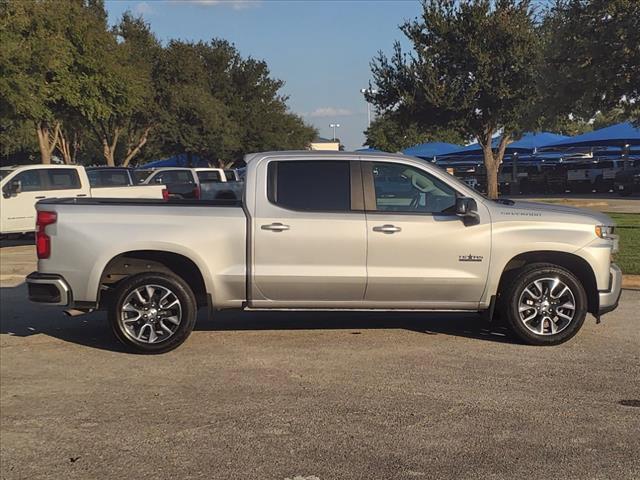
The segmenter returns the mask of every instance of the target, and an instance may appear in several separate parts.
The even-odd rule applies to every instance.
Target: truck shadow
[[[485,322],[478,314],[391,312],[258,312],[226,311],[217,313],[212,320],[207,319],[205,311],[201,310],[195,331],[236,331],[343,330],[353,334],[376,329],[403,329],[428,335],[448,335],[501,343],[515,343],[504,328],[497,324]],[[104,312],[96,312],[76,317],[67,317],[62,308],[38,306],[27,301],[26,285],[22,284],[15,287],[0,287],[0,334],[24,338],[43,335],[67,342],[94,348],[118,352],[129,351],[116,340],[111,331]]]

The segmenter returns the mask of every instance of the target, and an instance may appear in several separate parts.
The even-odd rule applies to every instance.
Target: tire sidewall
[[[577,334],[584,322],[587,311],[587,299],[585,291],[579,280],[569,271],[559,266],[548,264],[534,264],[527,268],[515,278],[505,300],[506,320],[513,333],[523,342],[533,345],[557,345],[567,341]],[[523,325],[518,312],[520,296],[525,287],[537,279],[550,276],[556,276],[570,288],[574,296],[576,307],[574,318],[564,330],[554,335],[539,335],[532,332]]]
[[[109,312],[109,320],[112,329],[118,340],[138,353],[152,354],[157,353],[164,353],[174,349],[183,343],[191,333],[195,325],[197,314],[197,304],[193,293],[189,286],[179,277],[162,273],[144,273],[129,277],[123,280],[117,288],[110,303]],[[120,313],[125,299],[135,289],[148,284],[155,284],[168,288],[174,293],[181,303],[182,311],[182,318],[177,330],[169,339],[157,344],[150,344],[137,341],[125,334],[124,329],[120,321]]]

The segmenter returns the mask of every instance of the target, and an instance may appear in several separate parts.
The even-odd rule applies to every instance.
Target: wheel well
[[[588,306],[588,311],[593,314],[597,313],[599,306],[599,299],[596,281],[594,273],[590,265],[585,260],[578,256],[573,254],[563,252],[551,251],[536,251],[520,254],[513,258],[508,262],[503,271],[499,283],[498,292],[502,291],[505,284],[516,275],[519,270],[525,266],[534,263],[548,263],[557,265],[566,269],[575,275],[582,284],[587,296]]]
[[[180,277],[190,286],[193,291],[199,307],[207,304],[207,293],[202,273],[195,263],[185,256],[171,252],[150,250],[141,250],[122,253],[109,261],[102,273],[100,281],[99,303],[108,297],[109,292],[113,290],[120,281],[132,275],[147,272],[160,272],[174,275]]]

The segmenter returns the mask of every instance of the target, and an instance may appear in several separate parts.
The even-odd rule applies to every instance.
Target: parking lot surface
[[[41,478],[90,479],[312,479],[513,478],[638,479],[640,470],[640,291],[624,291],[620,307],[597,325],[591,316],[575,339],[556,348],[528,347],[512,342],[499,327],[483,323],[476,314],[338,313],[223,313],[210,321],[202,317],[190,339],[180,349],[158,357],[129,354],[114,340],[102,312],[68,319],[60,309],[29,304],[18,267],[1,281],[0,298],[0,475],[2,479]],[[10,252],[4,247],[1,252],[5,263]]]

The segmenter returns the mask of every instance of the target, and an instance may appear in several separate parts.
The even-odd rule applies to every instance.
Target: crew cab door
[[[20,191],[3,199],[2,213],[3,219],[2,232],[27,232],[35,230],[35,218],[36,214],[35,205],[39,200],[47,198],[82,196],[87,196],[89,191],[88,187],[82,187],[77,169],[73,168],[36,168],[21,171],[7,182],[20,181]]]
[[[366,224],[363,206],[361,175],[358,163],[345,160],[274,160],[258,167],[256,185],[256,204],[252,227],[253,260],[250,305],[254,307],[320,308],[325,307],[346,307],[354,303],[362,304],[366,284]]]
[[[368,279],[365,300],[370,307],[421,308],[473,309],[477,306],[485,286],[490,258],[491,230],[489,214],[484,206],[478,202],[479,216],[477,224],[467,226],[461,217],[455,214],[456,196],[460,194],[442,179],[415,165],[386,160],[378,162],[362,162],[368,237],[368,250],[367,259]]]

